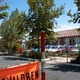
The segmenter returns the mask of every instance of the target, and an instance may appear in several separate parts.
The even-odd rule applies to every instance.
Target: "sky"
[[[77,8],[73,1],[75,0],[54,0],[56,5],[56,7],[58,7],[63,4],[65,4],[64,13],[64,14],[60,16],[57,20],[58,25],[57,29],[53,30],[55,31],[59,31],[71,29],[79,28],[79,24],[68,23],[68,20],[70,20],[70,16],[69,18],[66,13],[71,9],[73,14],[75,12],[77,11]],[[11,12],[15,10],[17,7],[19,10],[20,11],[26,11],[24,12],[28,13],[29,7],[27,3],[27,0],[8,0],[8,4],[10,7],[10,9],[6,11],[10,14],[11,14]]]

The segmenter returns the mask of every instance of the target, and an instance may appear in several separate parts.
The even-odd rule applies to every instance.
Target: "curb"
[[[36,61],[38,61],[38,59],[27,58],[21,57],[17,57],[18,59],[25,60]]]

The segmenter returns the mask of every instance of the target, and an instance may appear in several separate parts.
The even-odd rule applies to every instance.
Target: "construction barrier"
[[[11,67],[9,68],[1,69],[0,72],[0,80],[40,80],[40,73],[39,66],[39,62],[30,62],[32,63],[25,64],[18,66]]]

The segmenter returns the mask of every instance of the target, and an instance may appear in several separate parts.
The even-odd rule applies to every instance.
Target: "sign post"
[[[41,55],[42,59],[41,59],[41,76],[42,74],[41,79],[41,80],[45,80],[45,61],[42,61],[44,58],[45,60],[45,32],[43,30],[41,33],[41,53],[42,51]]]

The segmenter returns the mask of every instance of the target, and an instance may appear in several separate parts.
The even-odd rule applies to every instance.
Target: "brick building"
[[[72,29],[70,30],[58,31],[56,36],[57,38],[57,42],[56,40],[55,44],[61,44],[61,45],[65,44],[72,45],[76,44],[80,44],[80,31],[77,31],[76,29]]]

